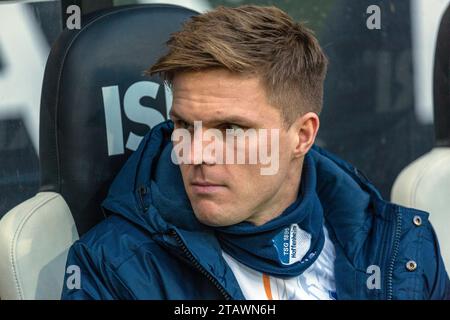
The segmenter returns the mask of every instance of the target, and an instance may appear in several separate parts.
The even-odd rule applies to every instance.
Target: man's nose
[[[191,155],[190,160],[192,164],[197,165],[205,164],[206,165],[213,165],[217,163],[216,155],[218,151],[213,149],[216,147],[216,139],[221,138],[215,136],[213,141],[209,139],[205,139],[205,134],[204,134],[207,129],[201,128],[197,128],[194,133],[191,143]]]

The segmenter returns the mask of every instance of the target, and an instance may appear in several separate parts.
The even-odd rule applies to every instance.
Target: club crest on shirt
[[[290,265],[295,263],[301,261],[310,248],[311,242],[311,235],[299,227],[298,224],[292,224],[285,228],[272,239],[274,247],[275,247],[281,264],[286,265]]]

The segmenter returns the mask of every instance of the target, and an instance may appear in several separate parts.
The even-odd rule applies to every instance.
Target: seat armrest
[[[0,299],[59,299],[62,290],[67,254],[71,244],[79,238],[72,215],[66,202],[60,194],[52,192],[41,192],[32,198],[20,204],[7,213],[0,221]]]

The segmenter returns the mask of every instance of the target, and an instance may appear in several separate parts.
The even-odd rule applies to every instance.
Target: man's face
[[[266,95],[257,77],[245,77],[220,69],[198,72],[187,72],[176,75],[173,84],[173,103],[171,114],[176,129],[188,129],[194,138],[194,121],[201,121],[203,131],[210,129],[219,129],[225,135],[226,129],[266,129],[269,136],[272,129],[279,129],[279,134],[277,155],[271,154],[273,161],[278,161],[278,171],[271,175],[261,175],[261,167],[269,167],[260,163],[252,164],[218,164],[207,159],[198,164],[180,164],[184,186],[196,216],[202,223],[212,226],[226,226],[245,221],[260,225],[274,217],[295,200],[299,182],[301,163],[292,155],[299,137],[297,133],[284,127],[280,111],[268,103]],[[228,152],[230,147],[228,142],[224,142],[223,152]],[[247,156],[251,144],[247,143],[244,147]],[[266,145],[260,145],[261,140],[257,139],[258,147],[266,149]],[[268,137],[269,151],[274,149]],[[193,137],[191,145],[195,145]]]

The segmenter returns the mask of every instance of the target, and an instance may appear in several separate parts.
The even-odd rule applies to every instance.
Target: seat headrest
[[[166,119],[171,105],[171,95],[159,78],[144,76],[143,72],[154,63],[165,51],[170,34],[180,29],[183,22],[197,13],[179,6],[153,4],[121,7],[96,14],[83,23],[81,30],[65,30],[53,46],[47,62],[42,89],[40,120],[40,150],[41,182],[40,191],[52,191],[60,193],[66,201],[73,215],[80,236],[105,217],[99,205],[106,196],[110,184],[128,157],[137,147],[142,138],[151,127]]]

